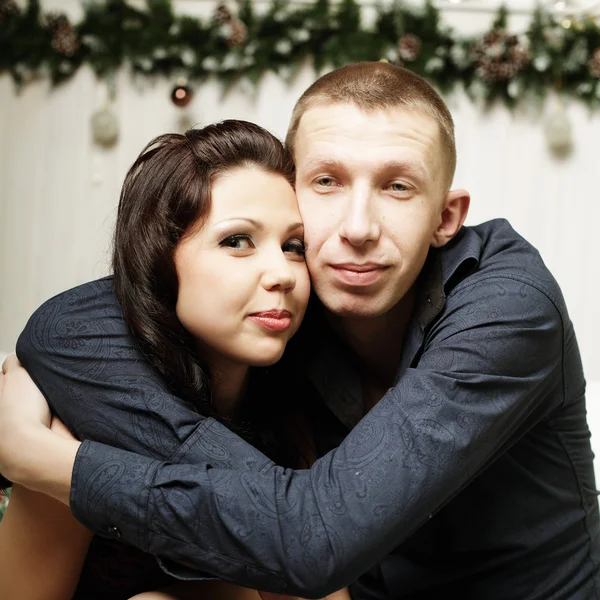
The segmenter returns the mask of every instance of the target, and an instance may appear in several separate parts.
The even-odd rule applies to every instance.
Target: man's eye
[[[404,192],[409,190],[410,189],[406,184],[399,182],[392,182],[389,187],[392,191],[397,192]]]
[[[226,237],[222,240],[219,245],[225,247],[242,250],[246,250],[254,248],[254,244],[250,236],[246,234],[237,234]]]
[[[335,185],[335,180],[331,177],[325,176],[317,179],[316,182],[319,185],[325,187],[331,187]]]
[[[303,241],[299,239],[293,239],[287,241],[282,247],[283,251],[287,253],[293,253],[299,256],[304,257],[305,253],[305,245]]]

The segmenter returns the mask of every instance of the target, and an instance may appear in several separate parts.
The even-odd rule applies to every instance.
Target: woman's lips
[[[249,318],[265,329],[276,332],[283,332],[290,328],[291,324],[291,315],[288,311],[274,310],[270,310],[251,314]]]

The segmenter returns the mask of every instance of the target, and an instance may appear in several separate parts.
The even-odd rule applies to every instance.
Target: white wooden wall
[[[273,75],[266,77],[256,93],[241,85],[223,99],[217,83],[207,83],[197,90],[192,104],[186,112],[173,106],[169,99],[173,81],[135,82],[124,72],[119,74],[117,99],[114,108],[121,125],[121,142],[109,151],[92,144],[89,122],[91,114],[103,104],[107,89],[85,68],[69,83],[52,91],[44,81],[29,85],[18,96],[8,75],[0,77],[0,350],[10,352],[29,314],[45,299],[67,288],[106,273],[110,239],[121,182],[129,166],[149,139],[162,132],[180,130],[188,123],[203,124],[225,118],[242,118],[255,121],[283,137],[294,102],[315,76],[306,68],[291,87],[287,87]],[[543,132],[544,115],[525,109],[513,114],[501,107],[484,114],[459,92],[447,99],[456,120],[459,159],[455,185],[469,189],[473,198],[469,224],[496,217],[505,217],[539,249],[563,288],[576,327],[588,379],[600,381],[600,253],[596,236],[600,217],[600,113],[589,114],[586,108],[573,102],[566,107],[574,132],[574,152],[569,158],[557,159],[548,150]],[[459,5],[447,4],[443,8],[446,21],[460,31],[468,34],[485,29],[490,24],[494,6],[471,0]],[[193,14],[209,14],[214,6],[212,1],[178,0],[176,9]],[[75,20],[81,13],[79,0],[48,0],[42,3],[45,8],[67,10]],[[513,0],[517,15],[511,22],[516,30],[527,26],[529,5]]]

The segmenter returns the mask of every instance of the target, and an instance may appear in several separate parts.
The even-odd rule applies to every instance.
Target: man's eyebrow
[[[343,162],[335,159],[325,158],[316,158],[308,161],[306,167],[306,171],[312,171],[316,169],[330,169],[334,170],[339,169],[344,169],[346,168]]]
[[[264,230],[265,228],[264,223],[255,219],[244,217],[232,217],[234,218],[225,219],[216,223],[215,226],[219,227],[223,227],[229,224],[232,224],[237,221],[243,221],[250,224],[258,230]],[[303,227],[303,222],[296,222],[287,227],[287,233]]]
[[[419,161],[405,160],[391,160],[385,162],[378,166],[377,171],[382,172],[396,171],[408,173],[418,177],[425,181],[431,181],[432,178],[428,170]],[[317,158],[309,161],[306,166],[305,170],[309,173],[317,169],[334,170],[348,170],[350,167],[340,160],[325,158]]]
[[[378,170],[382,172],[395,171],[409,173],[421,178],[425,181],[431,181],[431,175],[424,165],[417,161],[404,161],[393,160],[384,162]]]

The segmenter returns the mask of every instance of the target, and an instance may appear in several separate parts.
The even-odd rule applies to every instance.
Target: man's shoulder
[[[550,299],[561,312],[564,308],[564,300],[558,283],[548,268],[536,247],[517,232],[506,219],[496,219],[466,228],[466,236],[477,236],[480,246],[477,265],[464,279],[456,281],[454,287],[473,285],[494,285],[497,281],[513,282],[514,286],[534,288]]]
[[[113,277],[109,276],[82,284],[58,294],[43,303],[30,317],[17,342],[17,354],[29,351],[41,351],[46,348],[58,345],[67,349],[81,344],[92,336],[99,342],[110,335],[128,336],[128,329],[124,320],[121,308],[113,289]]]
[[[77,313],[92,315],[107,310],[117,316],[120,312],[120,307],[113,286],[113,275],[84,283],[59,293],[47,300],[35,311],[34,315],[41,315],[48,312]]]

